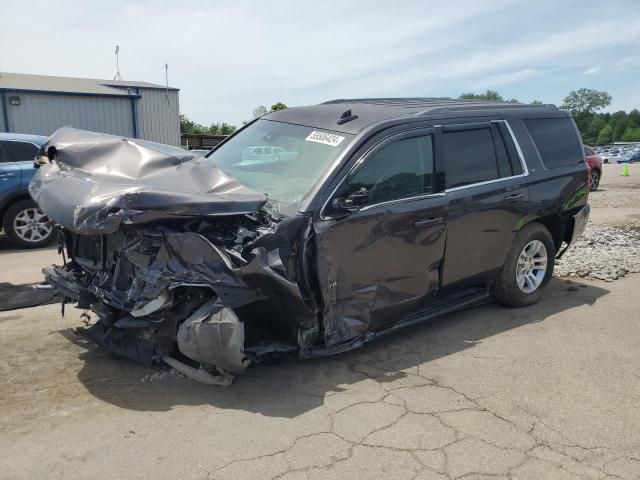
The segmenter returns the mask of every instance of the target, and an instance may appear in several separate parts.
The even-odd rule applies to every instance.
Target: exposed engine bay
[[[48,157],[39,159],[40,169],[30,188],[32,196],[60,225],[60,248],[65,264],[43,269],[46,278],[68,302],[77,302],[77,308],[90,310],[97,321],[79,331],[97,344],[146,365],[167,363],[204,383],[228,384],[232,374],[243,373],[249,364],[265,356],[298,352],[304,356],[306,346],[316,344],[322,333],[318,322],[319,302],[312,292],[313,246],[309,217],[285,217],[269,212],[265,197],[243,187],[205,161],[177,148],[63,128],[51,137],[43,152]],[[175,175],[174,169],[183,169],[180,176]],[[108,154],[108,162],[99,157]]]

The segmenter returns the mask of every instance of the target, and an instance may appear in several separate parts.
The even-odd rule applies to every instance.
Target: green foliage
[[[206,133],[207,128],[187,118],[186,115],[180,115],[180,133],[198,134],[202,134]]]
[[[218,122],[212,123],[208,128],[191,120],[185,115],[181,114],[180,117],[180,133],[195,134],[222,135],[228,135],[236,131],[236,127],[225,122],[219,123]]]
[[[595,112],[600,109],[604,108],[611,103],[612,97],[607,92],[583,88],[571,92],[565,97],[564,102],[561,108],[571,111],[575,121],[586,143],[585,135],[589,135],[588,131],[593,120]]]
[[[264,105],[259,105],[252,111],[253,118],[257,118],[267,114],[268,113],[269,113],[267,109]]]
[[[612,142],[613,134],[613,129],[611,125],[607,123],[601,130],[598,135],[596,142],[596,144],[600,145],[604,145],[608,144]]]
[[[636,127],[634,128],[628,127],[624,132],[622,136],[622,141],[640,141],[640,127]]]
[[[485,93],[477,94],[469,92],[461,94],[458,98],[464,100],[480,100],[500,102],[517,103],[519,102],[515,99],[511,99],[505,100],[497,91],[487,90]]]
[[[287,105],[281,102],[277,102],[271,106],[271,111],[275,111],[287,109],[288,108]]]
[[[531,103],[533,105],[542,105],[543,103],[542,101],[534,99]]]
[[[561,108],[569,110],[574,114],[593,113],[598,110],[607,106],[611,103],[612,98],[607,92],[594,90],[592,89],[581,88],[576,91],[571,91],[567,97],[565,97],[564,102]]]
[[[602,130],[607,124],[606,120],[598,116],[594,116],[589,123],[581,133],[583,139],[583,143],[588,145],[592,145],[597,143],[598,136]]]
[[[633,128],[639,128],[640,126],[640,112],[636,109],[632,109],[629,113],[627,117],[627,123],[628,127]]]
[[[209,128],[207,133],[213,135],[229,135],[236,131],[236,127],[225,122],[220,123],[216,122],[211,124]]]

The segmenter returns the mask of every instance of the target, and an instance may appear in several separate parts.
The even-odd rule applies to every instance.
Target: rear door
[[[438,192],[434,180],[434,138],[432,129],[426,129],[389,136],[362,157],[331,198],[320,219],[315,224],[319,280],[324,302],[324,335],[327,346],[346,341],[367,332],[382,329],[399,321],[420,303],[437,293],[446,232],[447,202],[444,193]],[[342,202],[355,194],[360,195],[360,209],[349,214],[332,207],[332,202]]]
[[[507,123],[503,121],[445,126],[438,131],[441,143],[442,161],[445,173],[445,185],[449,206],[448,228],[443,271],[443,287],[464,284],[481,284],[493,275],[502,265],[516,232],[522,225],[524,217],[530,209],[526,167],[514,141]]]

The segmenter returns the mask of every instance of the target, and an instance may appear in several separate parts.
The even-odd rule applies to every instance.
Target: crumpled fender
[[[49,161],[40,158],[40,168],[28,186],[30,194],[48,216],[71,231],[83,234],[103,234],[116,232],[122,224],[140,224],[164,219],[252,213],[260,209],[267,201],[267,197],[244,186],[217,168],[212,160],[196,156],[181,148],[145,141],[63,127],[55,131],[43,147]]]

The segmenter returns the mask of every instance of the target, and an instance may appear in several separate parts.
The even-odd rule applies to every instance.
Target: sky
[[[282,101],[289,106],[308,105],[339,98],[430,96],[435,97],[456,97],[462,93],[496,90],[506,98],[560,104],[569,91],[583,87],[609,91],[614,99],[608,111],[640,109],[640,0],[553,0],[537,0],[361,1],[281,0],[259,1],[104,1],[86,0],[32,1],[0,0],[4,19],[0,28],[0,71],[8,72],[110,79],[116,74],[114,48],[120,45],[120,72],[124,79],[165,84],[165,63],[169,64],[169,84],[180,89],[180,112],[199,123],[226,122],[238,125],[252,117],[253,108]]]

